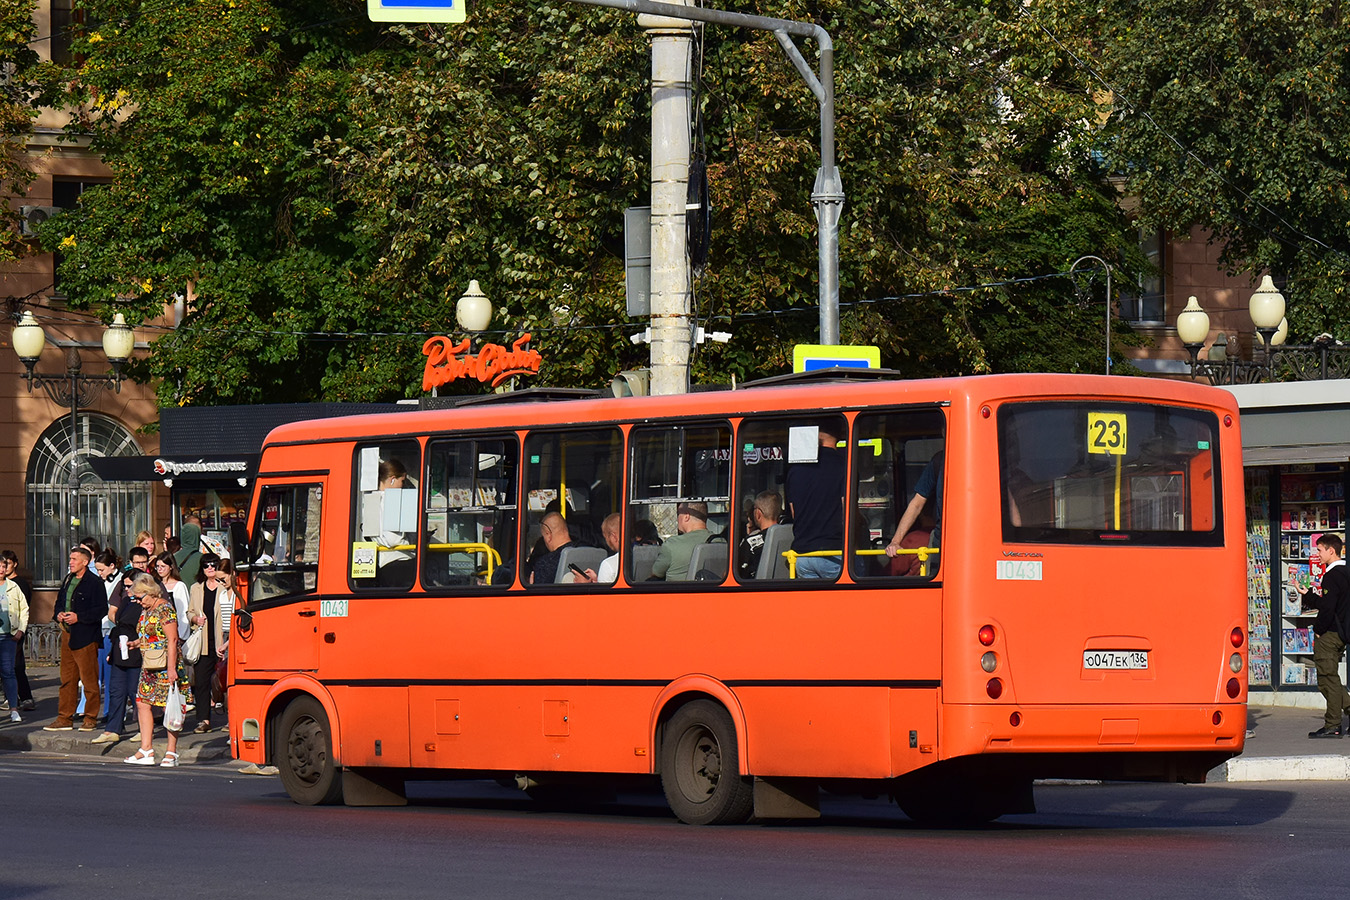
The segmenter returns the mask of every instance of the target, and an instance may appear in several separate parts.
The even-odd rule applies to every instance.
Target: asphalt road
[[[1340,896],[1346,892],[1338,864],[1350,843],[1350,785],[1332,782],[1290,782],[1262,785],[1056,785],[1037,788],[1038,811],[973,831],[938,831],[919,828],[885,802],[826,798],[819,823],[698,829],[675,822],[658,796],[633,795],[598,810],[541,811],[520,793],[483,782],[418,786],[411,806],[397,809],[301,808],[289,801],[276,778],[239,775],[236,763],[142,770],[111,760],[24,753],[0,753],[0,898],[154,898],[163,897],[296,898],[650,898],[941,897],[1128,898]],[[1338,877],[1320,880],[1314,874],[1328,869]]]

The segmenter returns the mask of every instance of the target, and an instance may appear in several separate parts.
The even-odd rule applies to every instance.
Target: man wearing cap
[[[707,529],[707,504],[699,502],[680,503],[677,509],[677,533],[663,543],[652,568],[652,577],[669,581],[682,581],[690,579],[689,568],[694,547],[707,541],[712,536]]]
[[[73,718],[78,704],[80,683],[84,685],[86,714],[80,731],[94,731],[101,698],[98,676],[98,651],[101,640],[101,621],[107,613],[107,595],[101,578],[90,569],[91,556],[87,548],[80,546],[72,549],[69,555],[69,573],[57,594],[55,619],[62,627],[60,658],[60,686],[58,698],[58,716],[53,723],[43,727],[48,731],[68,730],[74,727]]]

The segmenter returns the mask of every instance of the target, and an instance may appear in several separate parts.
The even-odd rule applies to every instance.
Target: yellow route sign
[[[1127,451],[1127,422],[1125,413],[1095,413],[1088,413],[1087,426],[1088,453],[1093,454],[1124,456]]]

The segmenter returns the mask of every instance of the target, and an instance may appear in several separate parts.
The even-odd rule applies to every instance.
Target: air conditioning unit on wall
[[[19,210],[21,217],[21,234],[25,237],[35,237],[39,226],[46,222],[50,217],[61,212],[61,208],[48,206],[21,206]]]

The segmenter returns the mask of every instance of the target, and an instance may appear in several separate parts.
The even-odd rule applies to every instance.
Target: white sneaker
[[[11,710],[10,715],[10,721],[14,723],[22,722],[21,714],[16,710]]]

